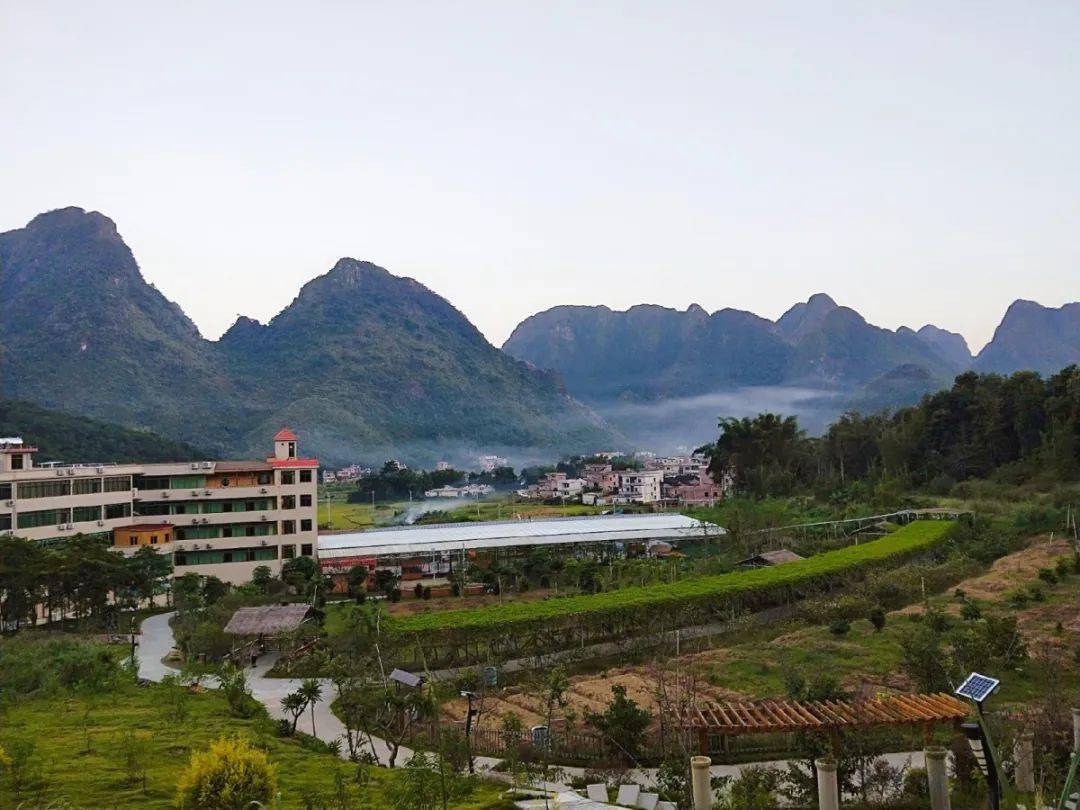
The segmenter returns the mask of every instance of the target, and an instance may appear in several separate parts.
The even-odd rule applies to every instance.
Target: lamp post
[[[983,710],[983,704],[999,686],[999,680],[974,672],[954,691],[957,695],[971,700],[975,705],[978,719],[978,723],[965,723],[961,727],[977,762],[987,780],[989,791],[989,810],[999,810],[1004,780],[996,753],[986,726]]]
[[[471,742],[471,735],[472,723],[474,715],[473,700],[477,697],[475,693],[467,690],[462,690],[459,695],[467,699],[468,705],[465,731],[469,773],[471,774],[475,773]]]

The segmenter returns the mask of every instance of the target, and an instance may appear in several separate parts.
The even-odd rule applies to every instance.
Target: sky
[[[0,1],[0,231],[21,227],[39,212],[73,204],[113,218],[149,281],[182,306],[208,338],[217,338],[241,313],[266,322],[342,255],[367,260],[422,282],[462,310],[498,346],[525,316],[559,304],[733,307],[775,318],[794,303],[822,290],[882,326],[936,324],[962,333],[976,350],[988,340],[1010,301],[1025,297],[1053,307],[1080,299],[1080,8],[1076,2],[703,2],[207,3]]]

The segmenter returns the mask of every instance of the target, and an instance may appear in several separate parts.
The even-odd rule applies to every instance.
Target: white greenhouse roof
[[[670,540],[700,538],[725,534],[724,528],[675,513],[655,514],[607,515],[548,519],[445,524],[399,527],[320,536],[318,542],[320,559],[355,556],[377,556],[393,554],[429,554],[433,552],[553,544],[599,542],[631,542],[657,539]]]

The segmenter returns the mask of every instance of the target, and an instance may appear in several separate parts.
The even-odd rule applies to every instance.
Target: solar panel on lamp
[[[999,680],[973,672],[965,680],[955,691],[956,695],[968,698],[977,703],[982,703],[995,691],[1000,684]]]

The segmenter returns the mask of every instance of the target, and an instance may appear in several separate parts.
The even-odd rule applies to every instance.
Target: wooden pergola
[[[680,712],[681,723],[686,730],[697,735],[702,754],[707,751],[709,734],[730,736],[769,733],[820,732],[829,733],[834,749],[839,746],[839,731],[885,726],[921,726],[928,739],[934,726],[944,724],[959,725],[969,714],[969,705],[948,693],[931,694],[898,694],[851,701],[809,701],[767,700],[751,702],[717,701],[699,701]]]

